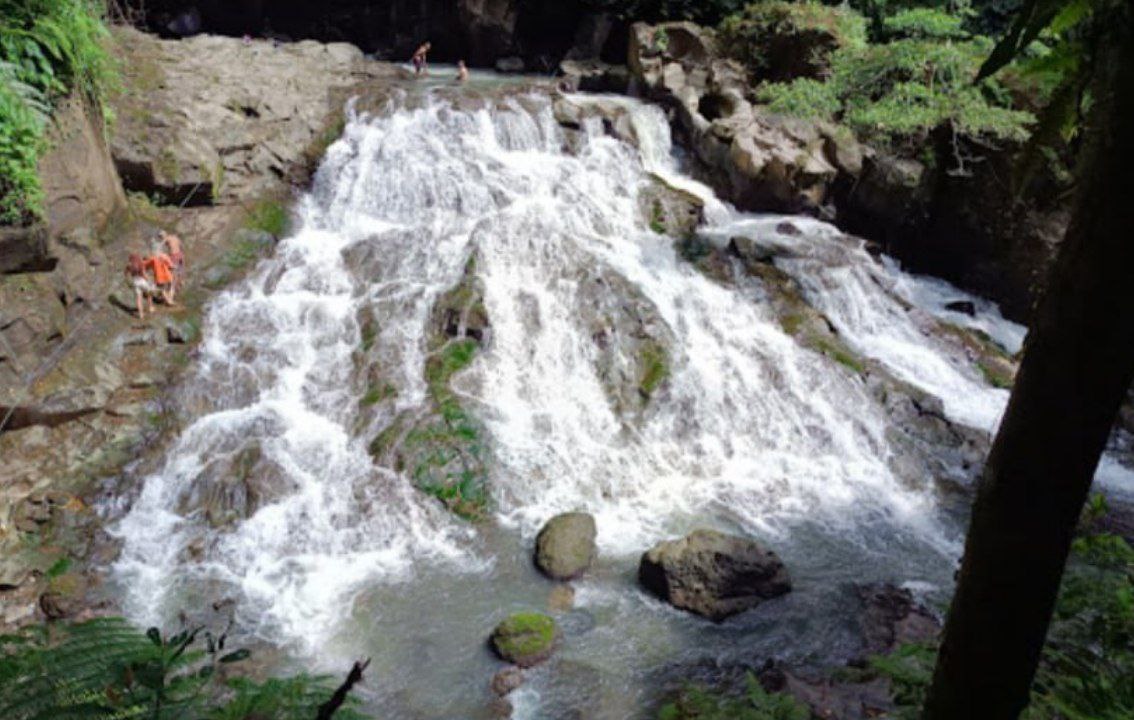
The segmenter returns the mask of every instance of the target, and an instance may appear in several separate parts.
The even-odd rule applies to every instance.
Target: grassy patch
[[[665,347],[656,341],[650,341],[644,345],[640,357],[641,376],[639,382],[639,391],[647,400],[670,374],[669,357]]]
[[[233,270],[240,270],[246,268],[257,260],[262,255],[262,246],[254,240],[246,239],[241,239],[234,244],[225,254],[223,261],[226,266]]]
[[[1002,389],[1011,389],[1013,385],[1014,379],[1006,369],[1002,366],[988,362],[982,359],[977,361],[977,366],[986,382],[994,387]]]
[[[277,238],[283,238],[290,228],[290,216],[287,208],[280,200],[271,198],[264,198],[255,203],[249,211],[244,224],[246,228],[265,232]]]
[[[835,340],[824,337],[814,338],[815,349],[857,374],[864,374],[866,369],[861,359]]]
[[[367,391],[360,400],[360,406],[370,406],[382,401],[397,396],[397,390],[395,386],[390,383],[385,383],[379,386],[370,386]]]
[[[801,329],[803,324],[806,320],[806,316],[802,313],[796,312],[789,312],[782,315],[779,319],[781,327],[786,334],[793,337],[797,336]]]
[[[436,354],[427,361],[425,368],[425,379],[435,400],[441,402],[443,398],[449,395],[448,384],[452,376],[469,365],[474,358],[478,346],[474,340],[466,339],[448,343]]]
[[[372,349],[377,337],[377,329],[373,323],[367,323],[361,328],[360,337],[361,341],[360,345],[361,349],[364,353]]]

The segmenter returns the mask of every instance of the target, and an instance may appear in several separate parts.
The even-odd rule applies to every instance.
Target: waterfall
[[[776,548],[802,579],[792,627],[751,626],[772,643],[806,626],[800,652],[821,648],[824,634],[844,632],[835,620],[806,625],[839,601],[817,587],[873,577],[948,587],[961,530],[937,509],[932,477],[913,483],[895,473],[890,418],[859,377],[786,335],[757,291],[716,282],[689,263],[641,216],[640,196],[656,176],[703,199],[708,223],[702,235],[721,245],[736,235],[770,237],[782,219],[739,214],[680,172],[662,111],[624,99],[638,145],[610,135],[596,119],[571,132],[557,124],[550,97],[540,92],[501,92],[474,99],[438,91],[423,95],[398,95],[383,113],[353,116],[298,207],[298,229],[245,279],[209,304],[199,362],[184,389],[187,421],[115,530],[124,547],[113,572],[128,614],[141,622],[168,622],[179,610],[231,599],[240,628],[323,663],[364,652],[378,656],[379,694],[408,693],[437,717],[463,716],[459,696],[484,678],[455,679],[457,657],[479,658],[487,621],[532,596],[515,568],[540,525],[556,512],[583,509],[597,517],[601,571],[579,585],[577,604],[592,616],[578,647],[609,646],[609,669],[627,684],[677,652],[678,637],[703,632],[704,647],[724,648],[724,638],[640,595],[631,578],[638,554],[654,542],[705,525],[751,534]],[[940,283],[908,276],[822,222],[793,219],[801,232],[779,263],[852,348],[942,400],[949,418],[984,431],[994,429],[1007,397],[925,330],[925,318],[946,313],[943,300],[968,299],[978,304],[976,318],[953,313],[1015,351],[1023,334],[990,305]],[[430,312],[436,299],[459,282],[473,256],[492,330],[486,347],[454,381],[454,391],[489,434],[492,516],[480,526],[453,517],[398,469],[373,463],[366,445],[401,412],[423,406]],[[634,413],[618,407],[599,368],[603,355],[628,363],[620,321],[631,305],[669,350],[665,385]],[[397,397],[375,415],[365,410],[356,362],[364,344]],[[431,637],[437,650],[421,659],[404,648],[410,637]],[[633,641],[589,628],[621,619]],[[595,341],[613,323],[613,348]],[[364,339],[363,316],[374,317],[373,337]]]

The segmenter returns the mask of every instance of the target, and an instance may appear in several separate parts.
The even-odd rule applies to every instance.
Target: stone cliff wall
[[[1067,213],[1060,200],[1016,202],[1007,180],[1011,175],[1012,148],[957,147],[951,133],[933,138],[926,149],[931,159],[892,156],[860,143],[848,130],[826,123],[776,116],[756,102],[745,70],[719,53],[714,32],[690,23],[668,23],[654,27],[639,22],[631,28],[628,63],[634,91],[670,108],[675,130],[700,163],[702,175],[723,196],[744,210],[813,214],[870,239],[913,271],[935,275],[1000,303],[1007,316],[1026,322],[1067,224]],[[956,154],[971,158],[963,174],[956,171]]]

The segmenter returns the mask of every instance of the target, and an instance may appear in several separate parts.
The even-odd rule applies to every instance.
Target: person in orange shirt
[[[173,270],[173,261],[164,251],[160,243],[154,242],[152,249],[153,254],[145,260],[145,268],[152,272],[154,281],[160,292],[165,303],[170,306],[176,306]]]
[[[172,262],[174,283],[173,290],[175,294],[181,291],[184,279],[185,258],[183,253],[181,239],[176,235],[163,230],[159,232],[158,236],[168,250],[168,254]]]

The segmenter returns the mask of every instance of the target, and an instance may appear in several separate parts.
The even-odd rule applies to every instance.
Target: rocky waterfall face
[[[436,89],[399,94],[374,115],[354,114],[298,208],[300,227],[248,278],[209,306],[198,368],[180,392],[182,429],[113,530],[123,545],[112,575],[132,619],[163,623],[214,605],[230,607],[241,633],[279,645],[307,668],[336,669],[350,657],[374,657],[368,700],[387,717],[487,717],[486,686],[497,665],[484,646],[490,629],[511,611],[548,609],[549,583],[531,566],[531,545],[542,523],[555,514],[582,509],[596,518],[598,561],[576,587],[574,607],[554,609],[564,637],[553,661],[533,671],[513,698],[516,717],[641,717],[679,668],[712,656],[719,663],[845,657],[857,651],[854,582],[903,582],[931,596],[948,591],[962,536],[957,520],[939,502],[939,480],[967,484],[1007,399],[973,361],[972,328],[1004,356],[1017,351],[1023,333],[989,305],[940,283],[914,278],[868,253],[861,241],[815,221],[739,214],[679,171],[662,111],[627,100],[552,97],[544,91],[496,89],[479,94]],[[645,548],[698,527],[741,533],[772,547],[791,570],[794,591],[717,626],[676,612],[637,587],[634,573]],[[667,222],[682,202],[705,218],[696,234]],[[973,302],[973,315],[944,308],[956,300]],[[561,102],[577,111],[566,121]]]

